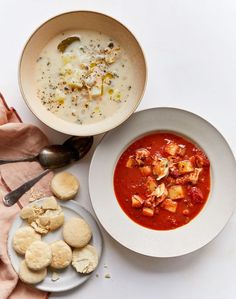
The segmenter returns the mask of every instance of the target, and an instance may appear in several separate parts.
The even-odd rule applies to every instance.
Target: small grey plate
[[[53,271],[48,268],[48,273],[45,279],[40,283],[33,286],[38,289],[43,291],[54,292],[58,292],[70,290],[82,284],[90,278],[92,274],[83,274],[77,273],[75,269],[70,265],[65,269],[61,271],[57,270],[55,272],[59,273],[60,277],[58,280],[54,281],[51,280],[51,276]],[[63,209],[65,217],[65,221],[72,217],[81,217],[88,223],[92,230],[93,236],[90,242],[96,249],[100,260],[103,245],[102,236],[99,228],[95,220],[91,214],[87,210],[80,206],[75,202],[75,201],[71,200],[66,202],[58,202]],[[26,225],[26,224],[18,215],[13,223],[9,232],[7,245],[9,257],[13,267],[18,274],[20,264],[23,258],[15,252],[12,246],[12,242],[14,234],[19,227]],[[61,228],[42,237],[42,240],[48,243],[58,240],[63,240],[62,231],[62,226]],[[30,205],[36,204],[40,204],[43,199],[34,202]]]

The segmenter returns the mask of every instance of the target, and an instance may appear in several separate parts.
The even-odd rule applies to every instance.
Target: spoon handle
[[[20,162],[33,161],[37,160],[37,157],[35,156],[31,157],[17,159],[13,159],[11,160],[5,159],[7,160],[3,159],[0,159],[0,165],[4,164],[13,163]]]
[[[3,204],[9,207],[15,204],[23,194],[27,192],[30,188],[34,186],[40,179],[51,171],[50,169],[46,169],[41,173],[30,180],[24,183],[20,186],[14,190],[10,192],[3,197]]]

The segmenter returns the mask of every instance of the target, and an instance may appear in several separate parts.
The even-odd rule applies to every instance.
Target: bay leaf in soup
[[[80,38],[77,36],[71,36],[73,37],[69,37],[63,40],[58,44],[57,49],[62,53],[64,53],[67,47],[76,41],[80,41]]]

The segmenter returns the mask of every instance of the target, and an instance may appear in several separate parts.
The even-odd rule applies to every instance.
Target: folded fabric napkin
[[[8,192],[17,187],[39,173],[43,170],[38,162],[19,162],[17,163],[0,165],[0,226],[1,230],[0,237],[0,298],[21,299],[33,298],[36,299],[44,299],[48,297],[48,293],[37,290],[20,282],[17,274],[12,267],[7,251],[7,242],[8,232],[14,219],[19,213],[21,208],[25,206],[30,201],[40,197],[50,195],[49,181],[50,181],[52,174],[50,173],[42,179],[28,192],[23,196],[18,203],[11,207],[5,207],[2,201],[3,196]],[[14,109],[8,107],[2,95],[0,93],[0,159],[21,158],[36,155],[42,147],[48,144],[46,136],[35,126],[22,123],[20,118]]]

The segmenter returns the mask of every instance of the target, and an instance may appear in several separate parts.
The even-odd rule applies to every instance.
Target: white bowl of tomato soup
[[[168,230],[177,228],[187,224],[197,216],[207,202],[210,190],[210,161],[204,152],[196,145],[191,142],[187,139],[174,133],[166,132],[157,132],[143,136],[131,144],[122,154],[117,162],[114,174],[114,189],[116,197],[121,207],[128,217],[138,224],[151,229],[158,230]]]
[[[94,152],[89,173],[89,188],[92,205],[97,216],[102,225],[112,237],[124,246],[138,253],[155,257],[171,257],[183,255],[194,251],[204,246],[216,237],[225,226],[233,212],[236,204],[234,190],[236,171],[236,164],[232,151],[222,135],[208,122],[199,116],[190,112],[173,108],[155,108],[135,113],[122,125],[106,134]]]
[[[142,98],[146,83],[146,63],[142,49],[134,35],[123,25],[115,19],[100,13],[88,11],[74,11],[55,16],[40,26],[32,35],[26,44],[21,57],[19,69],[19,81],[21,92],[26,103],[30,109],[43,123],[56,130],[70,135],[85,136],[94,135],[105,132],[117,126],[123,122],[134,112]]]

